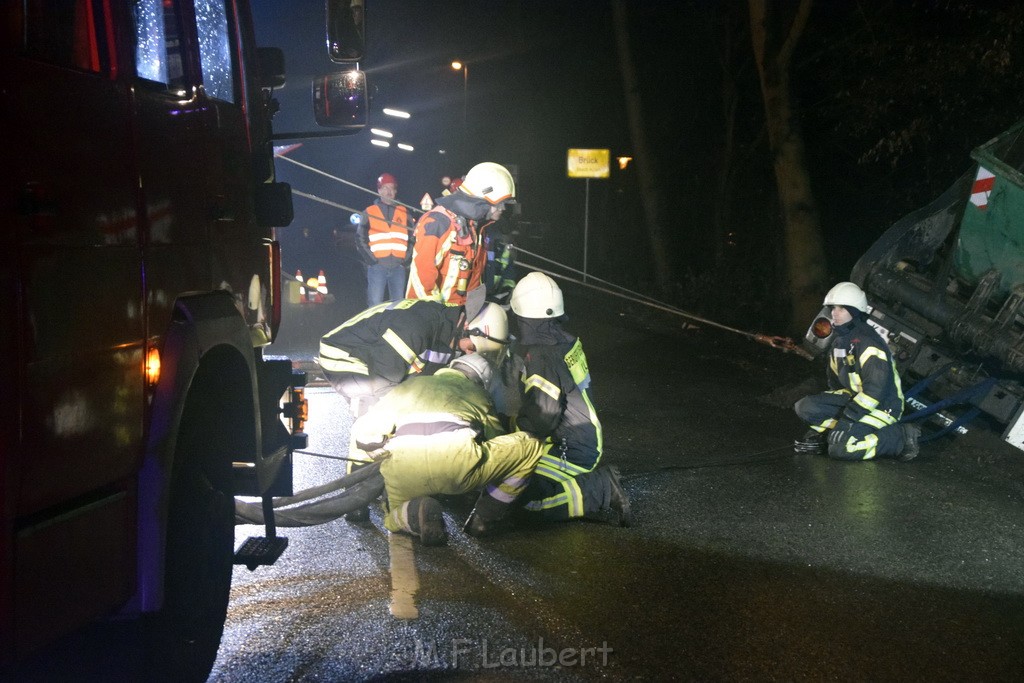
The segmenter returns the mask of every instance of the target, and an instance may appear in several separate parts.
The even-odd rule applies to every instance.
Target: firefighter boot
[[[499,501],[485,492],[481,493],[474,508],[467,519],[463,529],[467,534],[476,538],[492,535],[506,526],[504,521],[511,504]]]
[[[802,453],[820,455],[826,453],[826,441],[825,434],[813,429],[808,429],[806,433],[799,439],[794,441],[793,447],[795,453]]]
[[[631,505],[627,494],[621,484],[620,475],[617,466],[607,466],[606,470],[611,488],[609,506],[618,516],[619,525],[623,527],[630,527],[633,522],[633,515],[631,509]]]
[[[421,497],[409,501],[408,512],[408,519],[409,525],[413,532],[419,535],[422,544],[426,546],[443,545],[447,540],[447,532],[445,527],[440,503],[431,497]]]
[[[920,451],[919,442],[920,432],[920,428],[916,425],[909,423],[904,423],[902,428],[904,439],[904,447],[901,453],[897,457],[898,461],[905,462],[912,460],[918,456]]]

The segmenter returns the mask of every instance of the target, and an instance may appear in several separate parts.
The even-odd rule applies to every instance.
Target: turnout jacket
[[[585,354],[580,339],[566,332],[555,320],[536,320],[519,318],[522,341],[517,344],[515,352],[521,363],[521,406],[515,421],[515,427],[551,444],[549,453],[588,470],[596,466],[603,452],[603,436],[601,424],[591,397],[591,379]]]
[[[407,293],[407,298],[426,299],[443,302],[452,305],[465,305],[467,293],[480,286],[487,257],[482,241],[483,227],[478,222],[486,217],[489,206],[482,200],[476,200],[460,193],[439,198],[435,207],[421,216],[415,227],[413,254]]]
[[[835,328],[836,337],[833,341],[827,371],[828,388],[830,392],[849,396],[850,400],[843,409],[843,418],[853,423],[860,422],[876,428],[880,428],[898,421],[903,414],[904,402],[900,380],[887,344],[873,327],[863,320],[857,318]]]
[[[460,307],[449,307],[437,302],[405,299],[394,302],[386,302],[370,308],[350,319],[321,338],[319,360],[324,369],[333,372],[347,372],[382,377],[397,384],[407,376],[422,373],[429,374],[446,365],[452,358],[455,341],[460,332],[459,321],[464,309]]]
[[[407,442],[416,443],[428,438],[441,436],[446,439],[459,436],[477,441],[489,440],[504,433],[488,394],[484,389],[455,369],[441,368],[433,376],[411,378],[390,392],[371,408],[369,415],[360,418],[356,438],[362,440],[378,436],[375,432],[390,436],[392,446]]]

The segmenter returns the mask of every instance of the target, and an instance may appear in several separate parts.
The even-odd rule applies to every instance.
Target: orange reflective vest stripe
[[[393,220],[389,223],[386,219],[380,206],[374,204],[367,208],[366,213],[369,225],[367,236],[371,252],[377,259],[393,256],[401,259],[405,258],[408,246],[407,211],[404,206],[398,205],[394,207]]]

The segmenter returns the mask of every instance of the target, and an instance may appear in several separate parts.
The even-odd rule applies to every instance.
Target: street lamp
[[[455,60],[451,62],[451,68],[456,71],[462,71],[464,86],[464,104],[463,121],[464,137],[467,124],[468,94],[468,64],[460,60]]]

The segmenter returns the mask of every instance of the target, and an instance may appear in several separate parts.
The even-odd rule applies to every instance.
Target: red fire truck
[[[0,36],[0,130],[5,130],[0,273],[0,507],[0,663],[10,663],[105,615],[141,615],[154,644],[152,665],[170,679],[178,671],[209,671],[223,630],[233,563],[234,495],[270,496],[290,493],[290,450],[301,441],[302,385],[289,360],[265,354],[277,331],[281,304],[280,254],[271,229],[291,222],[291,188],[274,180],[272,117],[277,107],[272,91],[284,83],[281,50],[256,47],[248,0],[25,0],[6,4]],[[359,70],[318,78],[311,90],[316,122],[351,132],[365,124],[365,83]],[[340,31],[362,37],[346,3],[329,2],[325,52],[352,62],[362,51],[347,49]],[[267,536],[246,545],[234,560],[251,566],[272,562],[284,547],[269,518]],[[309,39],[323,40],[323,23]]]

